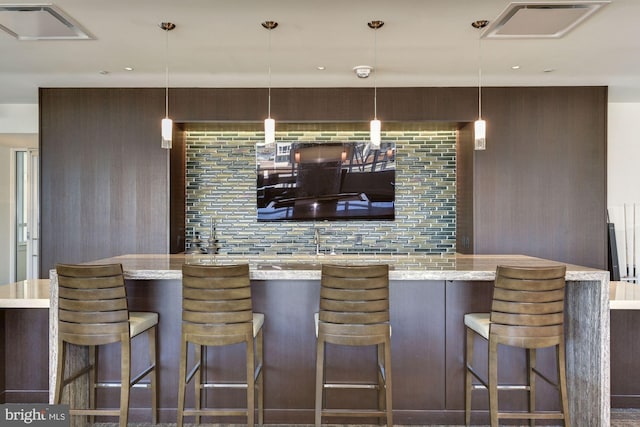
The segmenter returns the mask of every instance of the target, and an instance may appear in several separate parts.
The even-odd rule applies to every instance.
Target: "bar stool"
[[[392,409],[392,389],[390,337],[391,333],[389,310],[389,290],[388,265],[349,266],[323,265],[321,274],[320,309],[315,318],[317,339],[315,425],[320,427],[322,416],[370,416],[385,418],[388,426],[393,426]],[[325,343],[349,346],[376,346],[377,352],[378,378],[376,383],[367,384],[327,383],[325,379]],[[325,389],[376,389],[378,393],[378,409],[332,409],[324,407]]]
[[[97,265],[70,265],[58,264],[57,269],[59,294],[58,303],[58,358],[54,400],[56,404],[60,403],[64,386],[89,372],[89,409],[70,408],[70,415],[90,415],[92,419],[94,415],[119,416],[119,425],[123,427],[127,426],[129,404],[130,388],[149,375],[150,382],[143,385],[151,390],[152,422],[157,423],[156,341],[157,313],[128,311],[125,283],[121,264]],[[119,342],[121,346],[121,382],[97,383],[97,363],[99,346]],[[146,332],[148,338],[149,366],[132,379],[131,374],[131,339],[143,333]],[[66,350],[66,344],[89,347],[89,365],[65,378],[64,373]],[[120,409],[96,409],[96,398],[97,388],[120,387]]]
[[[263,424],[263,378],[262,374],[263,354],[263,331],[264,315],[260,313],[253,313],[248,264],[232,265],[190,265],[185,264],[182,268],[183,297],[181,346],[180,354],[177,427],[182,427],[185,416],[195,415],[196,423],[200,423],[200,416],[246,416],[248,426],[254,426],[255,399],[258,404],[258,423]],[[202,360],[203,347],[212,346],[224,346],[239,343],[246,343],[246,380],[242,382],[216,382],[203,380],[203,371],[207,370]],[[247,407],[242,409],[216,408],[201,408],[201,392],[202,388],[247,388]],[[195,377],[195,409],[185,409],[185,400],[186,386]],[[195,365],[187,375],[188,346],[190,342],[194,347]],[[257,386],[257,400],[254,394]]]
[[[565,361],[564,317],[565,279],[566,266],[538,267],[519,267],[497,266],[491,313],[474,313],[463,316],[466,329],[465,424],[470,425],[472,388],[485,388],[489,389],[489,399],[491,426],[497,427],[500,419],[528,419],[533,427],[535,419],[562,419],[565,426],[570,426],[570,419],[566,386]],[[527,355],[527,386],[508,386],[498,385],[498,344],[526,349]],[[555,387],[559,392],[561,412],[546,412],[536,411],[536,375]],[[498,406],[498,393],[500,389],[523,389],[528,391],[528,412],[500,412]],[[551,380],[536,369],[536,349],[555,346],[557,367],[557,382]],[[484,380],[473,367],[474,336],[477,334],[488,341],[488,380]],[[472,384],[472,376],[479,380],[481,384]]]

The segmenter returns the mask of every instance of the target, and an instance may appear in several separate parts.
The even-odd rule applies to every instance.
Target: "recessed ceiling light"
[[[13,5],[5,4],[0,6],[0,30],[2,30],[19,40],[72,40],[93,39],[93,37],[74,20],[59,8],[50,4],[33,4]]]
[[[546,68],[548,69],[544,69],[543,72],[546,73],[550,73],[555,71],[555,69],[551,68]]]
[[[132,67],[125,67],[124,70],[127,71],[132,71],[135,69]]]
[[[511,68],[512,70],[516,70],[520,69],[520,66],[518,65],[515,65],[511,66]]]
[[[317,70],[321,70],[321,71],[326,69],[326,67],[324,66],[317,66]]]

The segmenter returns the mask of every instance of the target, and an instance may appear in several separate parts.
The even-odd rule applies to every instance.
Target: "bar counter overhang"
[[[175,422],[178,377],[177,373],[181,315],[181,267],[183,263],[218,264],[249,262],[255,311],[265,313],[265,423],[310,424],[313,419],[315,368],[315,340],[313,314],[318,309],[320,264],[386,263],[390,265],[390,294],[392,324],[393,396],[394,417],[399,424],[462,424],[464,419],[464,335],[463,314],[470,312],[489,311],[496,265],[541,266],[561,263],[523,255],[449,255],[439,256],[358,254],[354,255],[127,255],[93,261],[88,264],[121,263],[124,267],[130,310],[159,312],[159,355],[160,422]],[[609,272],[567,264],[566,327],[567,372],[571,416],[576,426],[608,426],[610,415],[609,351]],[[55,270],[51,272],[50,348],[50,401],[55,374],[57,327],[57,284]],[[363,358],[372,358],[376,355],[363,349],[330,350],[327,354],[327,364],[333,356],[354,369]],[[149,421],[148,395],[134,391],[131,398],[131,420]],[[486,393],[478,392],[474,394],[472,422],[486,422]],[[557,398],[554,389],[546,389],[539,385],[539,408],[554,407]],[[330,399],[329,404],[362,405],[361,397],[339,395]],[[554,367],[553,352],[540,351],[541,366]],[[224,405],[243,405],[243,395],[220,399]],[[519,402],[527,399],[522,396],[516,401],[500,398],[511,409],[523,409]],[[518,379],[523,377],[521,363],[514,363],[509,374]],[[505,349],[500,358],[523,358],[524,354]],[[245,349],[233,349],[221,357],[239,358]],[[118,350],[104,355],[117,366]],[[71,352],[77,364],[86,356],[81,352]],[[365,398],[364,405],[376,400]]]

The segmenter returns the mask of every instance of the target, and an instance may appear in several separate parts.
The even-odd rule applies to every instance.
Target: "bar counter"
[[[31,279],[12,283],[0,285],[0,308],[49,308],[50,304],[50,295],[49,280],[45,279]]]
[[[365,254],[361,255],[276,255],[271,256],[189,255],[126,255],[94,261],[87,264],[122,263],[125,274],[130,310],[159,312],[159,354],[160,422],[175,422],[177,398],[177,373],[181,315],[181,267],[183,263],[214,264],[249,263],[255,311],[265,313],[265,423],[308,424],[313,422],[315,351],[313,314],[318,308],[320,269],[323,263],[348,264],[384,263],[390,264],[390,298],[391,304],[394,416],[399,424],[464,424],[464,333],[463,314],[490,310],[492,286],[497,265],[538,266],[558,265],[562,263],[521,255],[480,255],[418,256]],[[609,426],[609,272],[567,264],[566,331],[568,390],[573,424],[583,426]],[[342,372],[357,371],[375,357],[375,352],[368,349],[332,348],[327,351],[327,361],[340,360]],[[524,380],[524,351],[503,348],[498,359],[510,381]],[[149,392],[133,390],[130,417],[132,421],[149,421]],[[50,310],[50,396],[55,375],[57,310]],[[328,405],[375,405],[375,395],[360,397],[353,394],[328,397]],[[486,423],[488,418],[486,393],[476,391],[474,395],[472,423]],[[538,401],[539,408],[558,408],[555,391],[541,382]],[[209,404],[244,406],[242,393],[234,396],[207,396]],[[215,351],[216,360],[241,359],[244,348]],[[500,403],[510,409],[525,409],[525,395],[504,398]],[[555,372],[554,352],[542,350],[539,357],[540,365]],[[102,353],[102,361],[117,368],[119,352]],[[55,307],[57,299],[56,274],[51,272],[51,301]],[[117,396],[104,396],[101,401],[113,406]],[[241,364],[229,372],[242,372]],[[480,358],[484,348],[479,345],[477,353]],[[376,372],[361,373],[363,379]]]

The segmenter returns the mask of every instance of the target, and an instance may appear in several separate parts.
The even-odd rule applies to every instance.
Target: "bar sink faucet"
[[[320,255],[320,240],[319,229],[317,228],[315,228],[314,233],[314,243],[316,247],[316,255]]]

